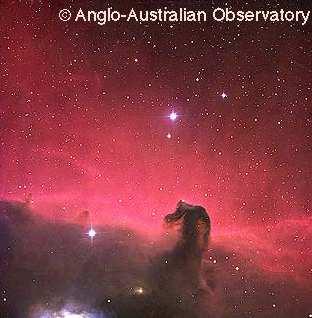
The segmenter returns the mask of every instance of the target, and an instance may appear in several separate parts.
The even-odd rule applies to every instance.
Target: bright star
[[[171,133],[169,133],[165,136],[169,139],[173,138],[172,137]]]
[[[141,287],[137,287],[134,289],[134,293],[137,294],[143,294],[144,293],[144,289]]]
[[[170,120],[175,121],[176,120],[178,115],[177,114],[176,112],[172,111],[169,116]]]
[[[54,317],[57,318],[89,318],[94,317],[93,314],[84,312],[80,313],[75,313],[71,311],[63,309],[63,310],[56,312],[46,311],[40,315],[40,318]]]
[[[87,317],[84,314],[80,315],[82,314],[78,314],[70,312],[66,310],[62,311],[60,316],[56,316],[58,317],[71,318],[82,318]]]
[[[226,93],[224,91],[221,95],[222,98],[224,99],[224,98],[228,97]]]
[[[88,236],[92,239],[95,237],[96,233],[96,232],[92,227],[88,232]]]

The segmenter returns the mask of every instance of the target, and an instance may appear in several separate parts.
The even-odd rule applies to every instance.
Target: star
[[[135,294],[139,294],[140,295],[144,293],[144,289],[141,287],[136,287],[134,290],[134,292]]]
[[[70,311],[65,310],[63,311],[59,314],[61,315],[56,317],[72,318],[81,318],[85,317],[84,313],[83,315],[70,312]]]
[[[88,234],[88,235],[92,240],[96,235],[96,231],[91,227],[87,234]]]
[[[171,133],[167,133],[166,137],[169,139],[173,138],[172,137]]]
[[[226,93],[224,91],[221,95],[222,98],[224,99],[228,97]]]
[[[176,112],[172,111],[169,116],[169,117],[171,121],[175,121],[176,120],[178,116]]]

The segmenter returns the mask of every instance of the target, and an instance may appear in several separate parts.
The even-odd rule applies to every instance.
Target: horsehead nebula
[[[66,317],[163,317],[277,318],[308,317],[312,314],[310,297],[312,268],[311,241],[311,109],[311,22],[289,21],[218,22],[211,19],[199,22],[151,21],[108,21],[102,26],[92,21],[74,21],[74,12],[106,10],[101,1],[45,2],[33,0],[20,2],[4,1],[0,4],[1,16],[0,179],[0,316],[5,318]],[[150,2],[150,10],[158,10],[162,6],[175,12],[184,7],[193,12],[204,11],[209,18],[216,7],[207,1],[171,1],[167,3]],[[256,3],[235,3],[231,1],[221,10],[251,12],[269,10]],[[144,3],[113,1],[111,9],[125,14],[143,9]],[[310,4],[290,5],[288,1],[280,1],[278,11],[308,12]],[[61,10],[66,13],[66,21],[59,16]]]

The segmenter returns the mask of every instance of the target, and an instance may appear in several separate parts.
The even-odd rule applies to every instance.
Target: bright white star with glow
[[[88,236],[92,239],[96,236],[96,232],[92,227],[88,232]]]
[[[82,314],[83,315],[79,314],[73,313],[66,310],[62,312],[60,316],[56,316],[58,317],[69,318],[82,318],[87,317],[86,315]]]
[[[49,310],[45,311],[39,313],[39,315],[31,316],[31,318],[37,317],[44,318],[90,318],[99,318],[104,317],[99,313],[95,312],[89,313],[91,312],[82,311],[78,313],[79,312],[74,312],[70,310],[64,309],[60,310],[62,311],[53,312]]]
[[[178,116],[176,112],[172,111],[169,116],[169,117],[171,121],[175,121],[176,120]]]
[[[221,95],[221,96],[223,99],[228,97],[226,93],[224,91]]]

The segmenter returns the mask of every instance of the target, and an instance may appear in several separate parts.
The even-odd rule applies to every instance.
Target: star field
[[[90,23],[60,22],[57,12],[61,8],[101,9],[102,1],[29,1],[17,2],[5,1],[1,4],[0,161],[0,199],[28,201],[36,212],[50,220],[57,219],[75,223],[77,215],[86,209],[92,214],[92,226],[86,229],[85,236],[95,244],[101,234],[98,228],[105,224],[120,224],[128,226],[149,237],[157,238],[163,231],[162,219],[180,199],[202,205],[207,208],[212,220],[211,242],[205,258],[222,279],[221,286],[223,317],[312,317],[311,294],[312,257],[311,246],[311,144],[312,52],[311,22],[304,26],[294,23],[165,23],[113,23],[102,26]],[[185,7],[210,10],[216,6],[213,1],[171,1],[131,2],[115,1],[109,4],[120,9],[135,7]],[[269,1],[268,7],[311,9],[309,2]],[[246,9],[259,8],[257,1],[244,2],[230,1],[227,6]],[[2,303],[9,301],[4,289],[0,294]],[[144,288],[137,285],[132,293],[143,294]]]

